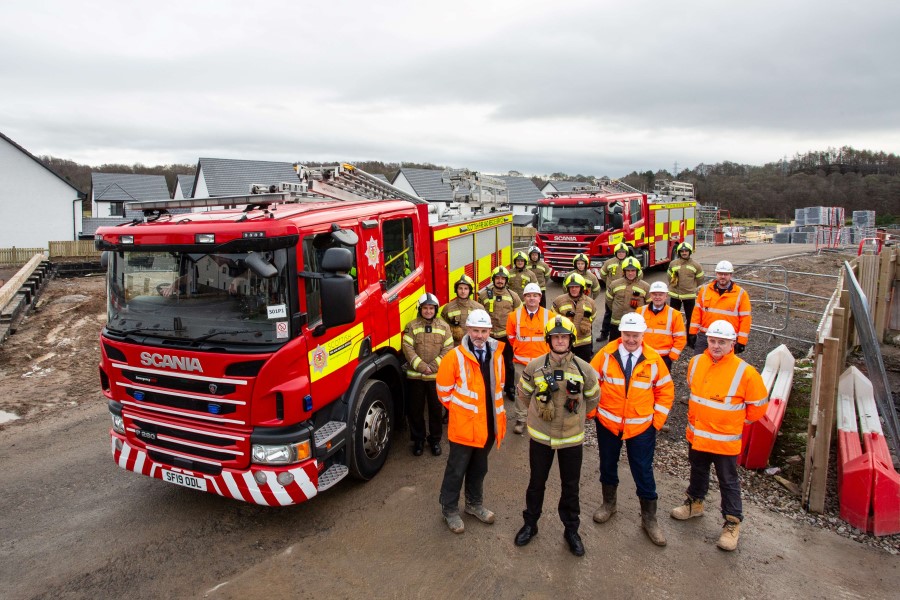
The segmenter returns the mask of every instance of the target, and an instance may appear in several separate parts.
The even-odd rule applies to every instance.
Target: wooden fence
[[[46,253],[46,249],[42,248],[19,248],[14,247],[10,248],[0,248],[0,266],[9,267],[18,267],[26,264],[37,254],[42,254]]]
[[[36,254],[44,254],[49,256],[50,260],[56,260],[73,258],[92,259],[98,259],[101,252],[95,249],[93,240],[80,240],[78,241],[48,241],[48,248],[0,248],[0,266],[9,267],[18,267],[24,265]]]
[[[853,315],[851,311],[849,286],[842,268],[836,289],[818,326],[814,351],[814,365],[802,497],[803,503],[811,513],[824,513],[829,455],[834,427],[839,375],[845,369],[849,350],[859,343]],[[890,315],[900,303],[900,293],[894,293],[900,280],[900,247],[885,247],[880,254],[862,254],[848,263],[866,296],[878,343],[884,343],[897,332],[891,328]]]

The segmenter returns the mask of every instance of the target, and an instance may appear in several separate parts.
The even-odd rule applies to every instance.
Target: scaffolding
[[[714,241],[714,232],[718,224],[718,219],[719,209],[717,206],[697,204],[697,214],[695,226],[696,245],[712,245]]]

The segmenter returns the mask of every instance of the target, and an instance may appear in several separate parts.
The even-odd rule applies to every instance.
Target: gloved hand
[[[688,334],[687,337],[687,344],[691,349],[695,349],[696,343],[697,338],[696,334]]]
[[[566,316],[570,318],[574,318],[576,313],[575,312],[570,310],[566,312]]]
[[[736,343],[734,347],[734,350],[735,354],[739,354],[743,352],[746,348],[745,344],[737,343]]]
[[[592,315],[592,311],[588,308],[586,308],[583,313],[585,318],[590,318]]]

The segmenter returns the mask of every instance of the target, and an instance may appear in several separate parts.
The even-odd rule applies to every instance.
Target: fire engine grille
[[[145,446],[150,457],[157,462],[206,473],[219,474],[223,467],[234,468],[244,468],[248,462],[249,442],[247,436],[231,434],[220,434],[210,431],[202,432],[189,427],[178,426],[161,422],[151,418],[132,418],[126,413],[126,425],[136,441]]]
[[[153,450],[148,450],[149,457],[155,462],[175,466],[193,471],[214,475],[219,475],[222,471],[222,466],[190,460]]]
[[[126,379],[140,385],[151,385],[177,391],[208,394],[212,393],[224,396],[235,392],[236,386],[232,384],[224,383],[220,383],[216,384],[215,391],[211,391],[209,383],[201,380],[197,380],[133,371],[127,369],[123,369],[122,374]]]
[[[128,389],[127,394],[136,401],[173,408],[189,410],[208,414],[227,415],[236,412],[237,406],[212,399],[207,400],[170,395],[163,392],[156,391]]]
[[[580,241],[575,240],[571,241],[554,240],[552,235],[542,239],[544,243],[544,260],[553,270],[558,272],[567,273],[573,269],[572,259],[581,252],[587,253],[587,250],[596,238],[595,236],[587,237]]]

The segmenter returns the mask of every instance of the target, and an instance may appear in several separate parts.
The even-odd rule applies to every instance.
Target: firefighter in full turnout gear
[[[523,296],[524,304],[508,315],[506,328],[508,343],[513,347],[515,374],[513,380],[517,383],[525,367],[533,358],[547,354],[549,350],[545,337],[545,329],[549,320],[556,314],[540,306],[541,291],[538,284],[530,283],[525,287]],[[515,412],[516,423],[512,432],[522,434],[524,430],[527,413],[527,404],[520,404],[520,398],[517,393]]]
[[[491,337],[497,340],[506,342],[506,325],[508,314],[521,305],[521,301],[518,295],[507,287],[510,275],[507,267],[499,266],[492,271],[491,284],[479,293],[479,301],[490,316],[492,322]],[[514,373],[513,360],[513,350],[511,344],[503,343],[503,359],[506,372],[510,374]],[[509,400],[514,401],[515,395],[515,383],[509,375],[504,390]]]
[[[577,274],[584,278],[586,285],[586,294],[593,299],[597,297],[601,289],[599,280],[593,272],[588,269],[590,264],[588,256],[583,253],[579,253],[573,259],[573,270],[566,276]]]
[[[715,279],[707,285],[702,286],[697,296],[697,300],[692,312],[688,334],[688,344],[698,353],[703,351],[707,344],[706,330],[713,321],[721,319],[730,323],[737,333],[734,349],[736,355],[744,351],[748,342],[752,321],[751,303],[749,295],[744,289],[732,281],[734,267],[728,260],[718,262],[715,268]]]
[[[611,308],[611,319],[610,342],[619,338],[619,323],[624,314],[635,311],[646,303],[649,290],[649,285],[642,280],[642,272],[639,261],[633,257],[628,257],[623,261],[621,268],[623,276],[611,283],[606,292],[607,301]]]
[[[643,317],[631,311],[623,316],[620,323],[622,338],[609,342],[593,359],[590,364],[599,374],[601,396],[596,413],[596,423],[603,503],[593,516],[595,522],[606,523],[617,511],[618,461],[624,443],[641,510],[642,526],[653,543],[660,546],[667,544],[656,517],[658,498],[653,468],[657,431],[663,428],[674,399],[674,384],[667,368],[658,353],[644,341],[643,336],[647,327]]]
[[[671,261],[668,271],[670,304],[673,309],[680,311],[684,306],[684,323],[689,323],[691,318],[697,294],[705,275],[700,264],[692,258],[693,249],[692,245],[683,241],[676,249],[676,258]]]
[[[482,305],[471,297],[476,288],[474,281],[466,275],[462,275],[455,285],[456,297],[444,306],[440,312],[440,317],[450,325],[455,346],[458,345],[465,334],[465,323],[469,313],[476,309],[485,309]]]
[[[555,316],[545,326],[545,339],[550,351],[531,360],[525,368],[517,388],[517,402],[527,406],[527,426],[530,437],[529,453],[530,477],[525,499],[526,507],[523,512],[524,524],[515,537],[515,545],[525,546],[538,533],[537,522],[541,515],[546,483],[556,453],[558,459],[561,484],[561,495],[558,505],[558,514],[564,526],[564,538],[573,554],[583,556],[584,546],[578,532],[580,521],[579,488],[583,451],[585,416],[595,410],[600,390],[596,372],[588,363],[575,356],[571,350],[576,337],[575,326],[565,317]]]
[[[456,534],[464,533],[464,525],[459,510],[459,497],[461,489],[465,483],[465,512],[488,524],[495,523],[495,514],[483,506],[483,482],[488,469],[488,456],[495,442],[498,449],[506,431],[506,417],[502,394],[505,376],[502,357],[502,343],[490,338],[492,320],[486,311],[478,309],[471,312],[466,321],[467,333],[460,344],[450,352],[442,362],[437,377],[437,390],[441,402],[450,412],[448,428],[449,452],[439,497],[443,517],[449,529]]]
[[[527,267],[528,256],[523,252],[520,251],[515,253],[513,260],[513,266],[510,270],[510,275],[507,287],[521,298],[524,292],[524,287],[530,283],[538,283],[538,279],[534,272]]]
[[[604,287],[608,291],[612,282],[622,277],[621,264],[627,257],[631,256],[632,251],[630,246],[621,242],[614,247],[614,256],[606,261],[601,267],[599,273],[603,280]],[[607,296],[604,297],[605,305],[605,311],[601,327],[601,332],[596,341],[603,341],[608,340],[611,327],[612,308]]]
[[[426,439],[432,452],[436,456],[441,455],[442,407],[437,395],[435,384],[438,369],[442,359],[454,346],[449,325],[437,316],[439,304],[437,297],[429,293],[425,293],[418,300],[418,317],[406,325],[403,335],[401,346],[408,366],[406,372],[409,395],[408,419],[414,455],[421,456]],[[428,416],[428,429],[426,437],[424,413],[427,406]]]
[[[668,296],[668,289],[665,283],[658,281],[650,285],[649,294],[651,302],[637,309],[637,313],[644,317],[648,327],[644,337],[645,342],[660,354],[670,371],[672,363],[679,358],[686,343],[686,332],[683,318],[680,311],[674,309],[667,304]]]
[[[690,391],[686,436],[689,443],[690,481],[684,503],[671,511],[671,518],[686,520],[703,515],[703,502],[709,487],[710,466],[714,464],[720,491],[722,516],[725,520],[717,545],[721,550],[732,551],[737,547],[743,516],[737,458],[741,450],[743,429],[746,423],[755,421],[765,415],[768,406],[768,390],[760,374],[751,366],[736,356],[733,351],[737,335],[734,327],[726,320],[715,320],[707,329],[708,346],[705,351],[694,356],[688,365],[687,380]]]
[[[593,299],[586,292],[586,283],[583,277],[576,273],[571,273],[566,278],[564,282],[565,293],[558,296],[552,303],[552,310],[558,314],[565,316],[572,321],[576,329],[576,338],[573,345],[573,352],[584,361],[589,362],[592,356],[592,329],[593,319],[596,313],[596,305]]]
[[[540,306],[546,308],[546,285],[551,276],[551,269],[547,263],[542,260],[542,254],[540,250],[537,246],[531,246],[528,251],[528,267],[537,277],[539,286],[542,291],[542,296]]]

